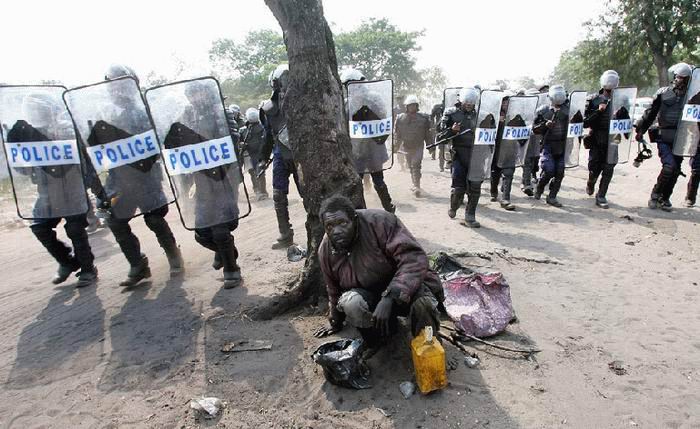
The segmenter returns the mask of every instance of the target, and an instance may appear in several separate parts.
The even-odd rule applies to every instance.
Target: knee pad
[[[661,174],[666,177],[671,177],[675,174],[676,174],[677,169],[674,164],[664,163],[662,167]]]

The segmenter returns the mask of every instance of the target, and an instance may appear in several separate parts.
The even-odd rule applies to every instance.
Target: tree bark
[[[318,215],[321,202],[330,195],[341,194],[350,198],[359,209],[365,206],[361,181],[354,167],[341,86],[337,70],[337,63],[333,37],[323,13],[323,8],[320,0],[264,0],[282,28],[289,61],[289,85],[282,104],[282,110],[286,114],[288,131],[301,186],[300,190],[307,216],[306,224],[308,256],[298,281],[283,294],[272,298],[271,302],[252,311],[253,318],[268,319],[287,311],[308,299],[316,301],[318,297],[325,294],[317,253],[324,231]]]

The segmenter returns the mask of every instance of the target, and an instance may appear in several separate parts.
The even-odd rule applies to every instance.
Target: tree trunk
[[[653,56],[653,61],[657,71],[659,87],[663,87],[668,86],[669,82],[668,75],[668,68],[670,67],[669,60],[665,58],[660,54],[654,53]]]
[[[322,0],[264,0],[282,28],[289,61],[289,85],[283,101],[282,110],[286,114],[289,136],[300,180],[301,192],[307,214],[306,227],[308,239],[307,244],[308,257],[299,279],[284,295],[273,297],[270,303],[253,311],[252,316],[261,319],[268,319],[289,310],[310,298],[314,301],[325,292],[317,252],[324,233],[318,214],[321,202],[330,195],[341,194],[350,198],[358,208],[365,207],[362,185],[354,167],[341,86],[337,71],[337,63],[333,36],[323,14]]]

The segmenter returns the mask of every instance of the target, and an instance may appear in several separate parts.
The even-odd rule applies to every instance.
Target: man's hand
[[[548,120],[545,125],[546,125],[547,128],[552,128],[554,124],[555,123],[551,120]]]
[[[329,319],[330,325],[329,327],[322,327],[316,330],[313,335],[317,338],[323,338],[334,334],[342,330],[342,325],[343,325],[342,321],[339,322],[333,319]]]
[[[452,125],[451,129],[453,132],[458,133],[460,132],[461,128],[461,124],[457,122],[456,122]]]
[[[602,103],[600,104],[599,105],[598,110],[601,112],[605,111],[607,107],[607,103]]]
[[[374,312],[373,317],[375,328],[379,330],[382,336],[389,336],[389,324],[392,311],[393,304],[393,300],[388,296],[382,298],[376,307]]]

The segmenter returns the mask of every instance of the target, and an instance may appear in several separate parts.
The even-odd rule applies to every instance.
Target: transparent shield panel
[[[64,93],[64,100],[78,131],[79,141],[87,153],[87,168],[96,174],[101,191],[96,192],[98,199],[105,199],[110,203],[112,216],[118,219],[128,219],[154,210],[172,202],[173,198],[161,158],[157,139],[137,82],[131,78],[121,78],[69,90]]]
[[[534,96],[516,96],[510,98],[508,102],[508,108],[505,115],[504,128],[502,134],[502,138],[499,144],[497,164],[499,168],[514,168],[522,165],[527,154],[527,150],[528,142],[532,133],[532,127],[534,122],[536,109],[538,102],[538,97]]]
[[[468,181],[482,181],[489,177],[495,146],[498,122],[500,115],[501,103],[505,93],[498,91],[486,90],[481,92],[480,100],[477,118],[477,126],[475,133],[474,145],[470,162],[468,177]]]
[[[355,166],[358,173],[372,173],[389,169],[393,164],[393,156],[390,156],[393,139],[392,111],[393,107],[393,83],[390,79],[380,81],[352,82],[347,85],[349,130]]]
[[[623,164],[628,162],[632,139],[634,134],[632,119],[633,108],[637,92],[637,88],[631,87],[619,87],[613,90],[611,102],[612,107],[609,132],[607,164]]]
[[[175,193],[177,205],[184,225],[187,229],[204,228],[235,222],[240,216],[239,203],[239,193],[242,182],[241,168],[238,156],[238,149],[230,133],[218,83],[214,78],[206,77],[160,86],[146,91],[146,98],[155,126],[158,139],[162,147],[163,159]]]
[[[676,134],[675,138],[673,151],[675,155],[687,157],[694,156],[697,152],[698,145],[700,140],[700,68],[696,67],[693,71],[686,96],[686,100]]]
[[[462,88],[460,87],[453,87],[444,89],[443,94],[443,103],[445,111],[451,107],[454,107],[459,100],[459,94]]]
[[[81,165],[82,158],[77,143],[73,125],[62,99],[65,88],[60,86],[2,86],[0,90],[0,127],[6,162],[19,216],[25,219],[58,218],[87,213],[88,207]]]
[[[574,91],[570,94],[569,101],[569,122],[567,134],[567,138],[565,152],[565,168],[571,168],[579,166],[581,144],[584,130],[583,123],[587,101],[587,92],[583,91]]]

